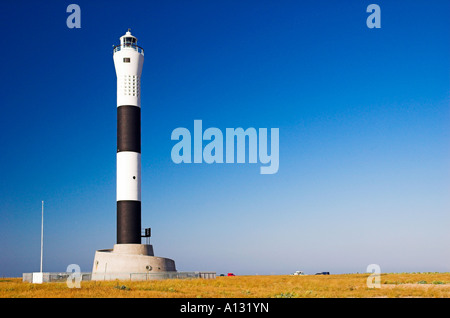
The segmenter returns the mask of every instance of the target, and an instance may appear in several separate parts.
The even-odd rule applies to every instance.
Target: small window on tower
[[[124,57],[123,60],[124,63],[130,63],[130,58],[128,57]]]

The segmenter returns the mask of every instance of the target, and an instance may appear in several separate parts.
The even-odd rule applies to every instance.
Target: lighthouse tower
[[[141,243],[141,114],[140,81],[144,59],[144,50],[137,45],[137,38],[131,35],[129,30],[120,39],[120,45],[115,47],[113,56],[117,79],[117,177],[116,181],[117,211],[117,244]]]
[[[127,279],[138,279],[142,277],[146,278],[145,274],[176,271],[175,262],[171,259],[154,256],[153,248],[150,244],[141,244],[142,237],[146,237],[149,243],[150,230],[146,229],[146,236],[141,236],[141,85],[141,77],[144,59],[144,50],[137,43],[137,39],[129,30],[121,37],[119,45],[114,46],[113,57],[117,79],[117,143],[116,190],[117,212],[117,242],[112,249],[96,250],[92,273],[92,280]]]

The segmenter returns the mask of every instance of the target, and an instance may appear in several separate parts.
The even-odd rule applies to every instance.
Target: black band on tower
[[[117,152],[124,151],[131,151],[141,153],[141,129],[140,125],[141,119],[141,114],[140,107],[134,106],[125,105],[117,107]]]
[[[117,201],[117,244],[141,244],[141,201]]]

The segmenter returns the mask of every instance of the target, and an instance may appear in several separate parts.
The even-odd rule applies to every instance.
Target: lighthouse
[[[141,112],[140,81],[144,60],[144,50],[137,45],[137,40],[129,30],[120,39],[120,44],[114,47],[113,56],[117,79],[117,164],[116,185],[117,207],[117,244],[141,243]]]
[[[120,39],[120,44],[113,46],[113,58],[117,81],[117,143],[116,166],[116,186],[117,220],[116,243],[112,249],[97,250],[95,254],[92,275],[92,280],[135,279],[148,279],[149,274],[167,272],[176,272],[175,262],[168,258],[154,256],[153,246],[149,244],[150,229],[145,229],[145,235],[142,235],[141,220],[141,78],[144,60],[144,49],[137,45],[137,39],[129,30]],[[148,238],[145,245],[141,243],[142,237]]]

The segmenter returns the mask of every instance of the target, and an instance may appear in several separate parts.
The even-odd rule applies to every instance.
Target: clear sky
[[[383,272],[450,271],[450,4],[449,0],[293,1],[179,1],[1,1],[0,6],[0,28],[2,32],[0,91],[0,276],[21,276],[23,272],[39,271],[40,255],[41,200],[45,200],[44,239],[44,271],[65,271],[69,264],[79,264],[82,271],[91,272],[95,250],[113,247],[116,241],[116,78],[111,50],[129,27],[145,51],[142,86],[142,227],[152,227],[152,242],[156,256],[173,258],[179,271],[203,270],[239,274],[287,274],[301,269],[308,273],[327,271],[334,273],[365,272],[368,264],[379,264]],[[203,128],[279,128],[279,171],[273,175],[260,174],[260,163],[228,164],[176,164],[171,160],[172,130],[186,126],[192,133],[195,119],[202,120]],[[381,7],[381,29],[368,29],[366,7],[373,2]],[[68,29],[66,7],[73,2],[81,7],[81,28]]]

